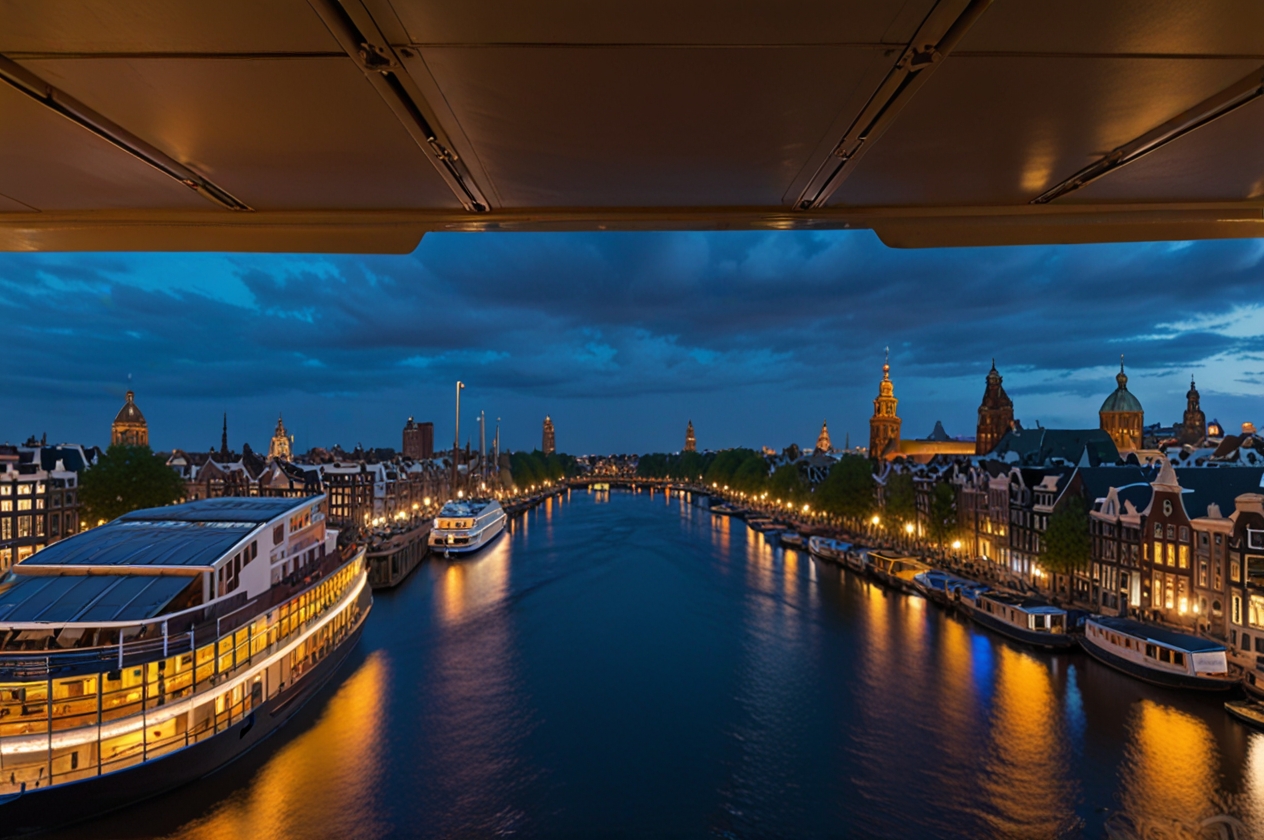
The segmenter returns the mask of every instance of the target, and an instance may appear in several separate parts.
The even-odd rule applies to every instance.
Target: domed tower
[[[817,440],[814,450],[816,454],[826,454],[832,451],[832,445],[829,434],[826,421],[823,421],[822,427]]]
[[[976,455],[984,455],[991,452],[997,445],[1001,439],[1013,426],[1014,417],[1012,400],[1008,396],[1002,386],[1002,377],[997,370],[993,359],[992,366],[986,378],[985,393],[978,411],[978,421],[976,435]]]
[[[149,442],[147,423],[143,415],[134,400],[134,392],[129,389],[126,393],[124,406],[120,409],[113,422],[111,432],[111,445],[148,446]]]
[[[1123,360],[1121,355],[1121,368],[1116,377],[1117,388],[1105,401],[1099,410],[1100,428],[1108,433],[1120,451],[1135,450],[1142,448],[1142,430],[1144,422],[1143,409],[1137,398],[1128,391],[1127,386],[1128,377],[1124,371]]]
[[[1195,386],[1194,380],[1191,376],[1191,385],[1187,395],[1187,407],[1184,413],[1179,441],[1183,444],[1187,444],[1197,446],[1202,444],[1207,436],[1207,426],[1205,414],[1200,407],[1200,395]]]
[[[878,396],[874,401],[874,412],[870,422],[869,456],[876,459],[881,459],[892,441],[898,449],[900,438],[901,420],[896,414],[898,401],[893,394],[893,384],[890,379],[889,352],[883,366],[883,375]]]
[[[696,440],[694,428],[691,420],[689,420],[687,426],[685,437],[684,452],[696,452]]]
[[[269,447],[269,459],[290,460],[292,456],[291,446],[292,438],[284,427],[281,415],[279,415],[277,425]]]

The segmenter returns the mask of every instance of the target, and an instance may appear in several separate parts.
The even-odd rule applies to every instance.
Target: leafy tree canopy
[[[767,493],[775,499],[787,500],[799,505],[806,503],[811,497],[810,488],[795,464],[784,464],[776,469],[769,478],[767,484]]]
[[[941,482],[936,484],[930,498],[928,530],[930,536],[941,546],[957,527],[956,492],[951,483]]]
[[[1086,566],[1090,558],[1091,542],[1087,510],[1082,498],[1073,496],[1051,514],[1046,531],[1046,548],[1043,558],[1044,565],[1051,571],[1061,574],[1069,574]]]
[[[182,500],[185,495],[184,483],[180,476],[146,446],[116,445],[110,447],[93,466],[82,473],[80,481],[80,499],[83,505],[86,522],[90,524],[112,520],[133,510],[169,505]]]
[[[825,511],[836,516],[854,520],[864,519],[870,515],[875,505],[874,493],[875,484],[870,461],[866,458],[854,455],[845,455],[831,467],[830,471],[818,490],[818,502]]]
[[[916,517],[916,503],[914,482],[911,475],[905,472],[898,472],[890,475],[887,481],[885,496],[885,510],[887,518],[898,523],[905,523],[914,521]]]

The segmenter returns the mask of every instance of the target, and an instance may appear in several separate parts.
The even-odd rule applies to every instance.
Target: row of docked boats
[[[1007,592],[943,570],[931,568],[920,559],[815,535],[808,540],[808,550],[816,557],[843,565],[900,592],[916,593],[944,607],[960,611],[977,624],[1017,642],[1047,650],[1064,651],[1078,647],[1103,664],[1146,682],[1173,688],[1219,691],[1234,689],[1240,681],[1230,672],[1225,645],[1212,640],[1125,618],[1090,614],[1077,610],[1068,610],[1041,599]],[[1264,727],[1264,708],[1247,710],[1257,715]]]

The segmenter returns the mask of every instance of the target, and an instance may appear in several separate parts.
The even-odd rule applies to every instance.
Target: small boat
[[[848,543],[820,536],[812,536],[807,543],[810,553],[822,559],[842,564],[844,554],[850,546]]]
[[[1168,687],[1212,691],[1227,691],[1237,686],[1240,682],[1229,674],[1226,649],[1223,644],[1194,635],[1146,624],[1132,619],[1094,615],[1085,620],[1085,631],[1079,642],[1086,652],[1104,664],[1147,682]]]
[[[432,550],[441,552],[446,556],[477,551],[503,532],[507,517],[499,502],[494,499],[478,499],[451,500],[445,504],[436,518],[430,534],[429,543]]]
[[[714,514],[726,516],[733,516],[736,512],[735,508],[727,504],[722,503],[715,505],[711,505],[709,509]]]
[[[868,570],[880,582],[894,589],[912,594],[919,592],[913,580],[917,575],[931,570],[929,565],[916,558],[909,556],[887,554],[870,550],[868,554],[869,563]]]
[[[1224,704],[1226,712],[1232,717],[1254,729],[1264,731],[1264,704],[1251,700],[1241,700],[1239,701],[1229,701]]]
[[[943,605],[948,605],[953,599],[953,590],[966,586],[979,586],[976,582],[963,578],[941,570],[933,569],[916,574],[912,580],[916,589],[928,599]]]
[[[1067,632],[1067,611],[1035,598],[1024,598],[995,591],[980,584],[956,587],[957,600],[975,622],[1019,642],[1049,649],[1067,649],[1075,646],[1075,637]]]
[[[779,540],[782,545],[798,548],[804,547],[804,538],[798,532],[789,530],[779,534]]]
[[[867,571],[869,564],[869,548],[862,546],[852,545],[845,551],[844,561],[845,565],[851,570],[859,574],[863,574]]]

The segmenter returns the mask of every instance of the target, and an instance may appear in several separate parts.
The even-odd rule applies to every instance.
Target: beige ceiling
[[[903,247],[1264,236],[1264,2],[1241,0],[715,0],[0,0],[0,249],[408,251],[429,230],[872,228],[889,244]]]

